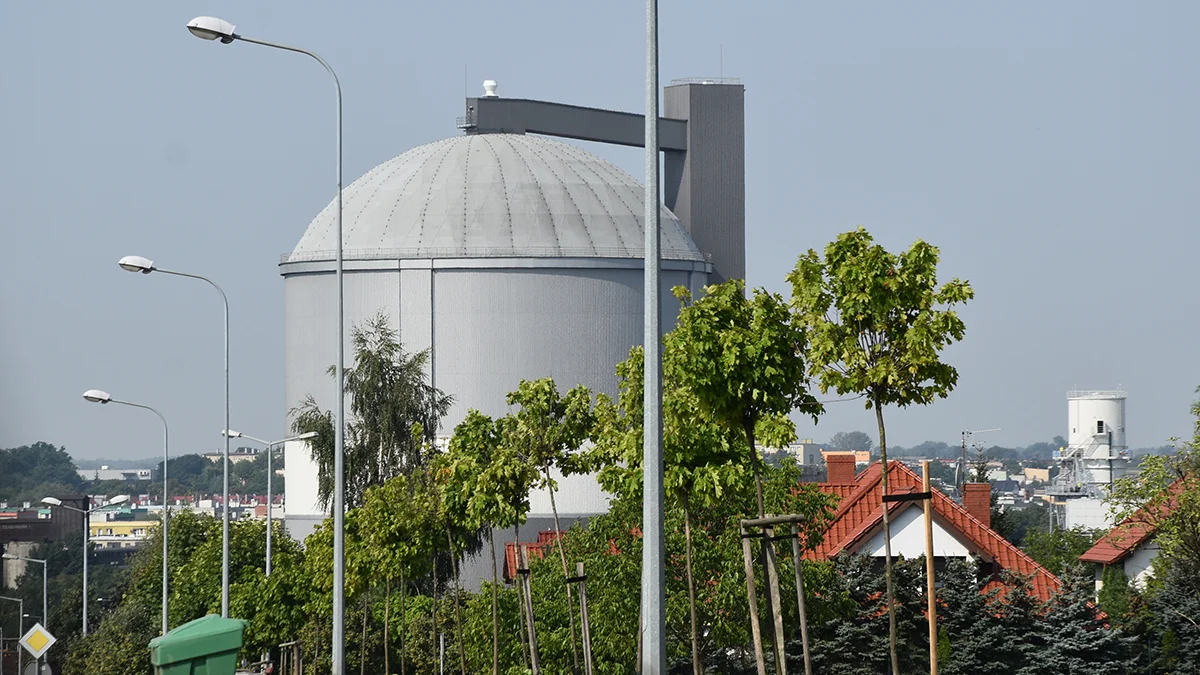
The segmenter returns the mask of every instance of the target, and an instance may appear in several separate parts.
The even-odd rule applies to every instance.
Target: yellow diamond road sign
[[[38,622],[20,639],[20,644],[35,658],[39,658],[46,653],[51,646],[56,642],[56,638]]]

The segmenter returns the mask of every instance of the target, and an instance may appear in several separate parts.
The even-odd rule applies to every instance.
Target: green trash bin
[[[246,622],[239,619],[227,619],[217,615],[208,615],[177,627],[166,634],[152,640],[149,644],[155,675],[235,675],[237,657],[242,645],[242,635]]]

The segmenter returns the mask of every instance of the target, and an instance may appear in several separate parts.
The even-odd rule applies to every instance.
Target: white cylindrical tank
[[[1126,391],[1072,391],[1068,393],[1069,423],[1070,431],[1068,441],[1071,448],[1103,447],[1115,452],[1126,449],[1125,411]]]
[[[618,391],[615,367],[643,337],[643,184],[615,166],[576,146],[532,135],[496,133],[459,136],[420,146],[381,164],[348,186],[343,194],[345,331],[383,313],[409,353],[427,349],[429,382],[455,398],[439,432],[447,437],[472,408],[496,417],[510,412],[505,398],[522,380],[552,376],[562,393],[579,383],[614,397]],[[284,280],[285,413],[312,396],[322,409],[332,409],[336,396],[327,369],[336,359],[337,289],[333,263],[337,237],[332,207],[317,216],[280,267]],[[680,285],[699,295],[713,267],[674,213],[661,207],[661,306],[663,331],[673,327],[679,306],[670,289]],[[326,516],[316,501],[316,467],[304,443],[287,446],[286,525],[295,538],[302,538]],[[592,477],[581,476],[564,480],[555,501],[560,515],[581,516],[607,511],[607,500]],[[530,528],[546,526],[550,500],[531,494]],[[353,364],[353,346],[346,335],[348,364]]]

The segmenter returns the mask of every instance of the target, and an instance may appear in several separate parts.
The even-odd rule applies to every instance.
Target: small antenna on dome
[[[485,91],[484,97],[497,97],[498,95],[496,91],[498,86],[496,81],[490,79],[483,82],[483,87]]]

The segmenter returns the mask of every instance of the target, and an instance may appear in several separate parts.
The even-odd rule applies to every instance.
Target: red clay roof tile
[[[841,498],[833,520],[820,546],[805,553],[806,559],[831,559],[843,551],[854,551],[882,522],[882,465],[877,461],[856,477],[855,485],[820,484],[820,490]],[[999,567],[1031,578],[1033,591],[1040,600],[1048,600],[1062,583],[1056,577],[1015,546],[967,512],[964,508],[934,488],[932,507],[943,526],[960,534],[962,541],[979,554],[989,558]],[[922,483],[918,475],[900,462],[890,461],[889,466],[889,492],[893,494],[920,491]],[[913,502],[891,503],[889,513],[896,513]]]

